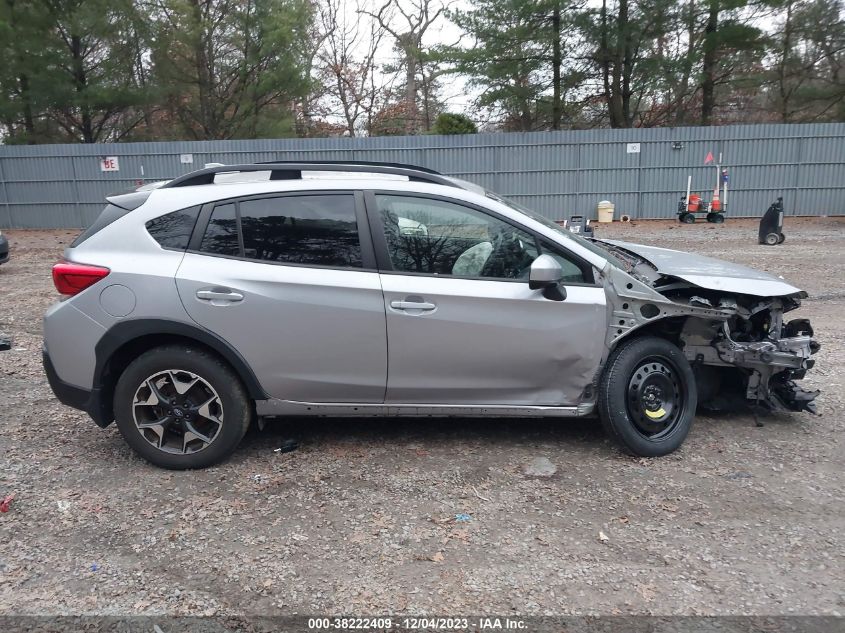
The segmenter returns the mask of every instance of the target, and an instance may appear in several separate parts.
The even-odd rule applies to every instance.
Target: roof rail
[[[350,161],[331,160],[309,161],[293,161],[276,160],[272,161],[261,161],[254,163],[259,165],[274,164],[282,165],[299,164],[305,165],[309,164],[332,165],[362,166],[371,167],[389,167],[413,170],[435,175],[442,175],[441,173],[429,168],[419,166],[410,164],[389,162],[348,160]]]
[[[409,165],[386,163],[347,161],[308,161],[286,162],[274,162],[216,166],[195,171],[173,179],[160,188],[166,188],[210,184],[214,184],[214,176],[219,173],[270,171],[270,180],[291,180],[302,179],[302,171],[327,171],[373,173],[406,176],[410,181],[421,182],[457,187],[458,185],[436,171]]]

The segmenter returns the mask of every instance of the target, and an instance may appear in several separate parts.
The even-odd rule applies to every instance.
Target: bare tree
[[[376,20],[360,20],[362,12],[357,2],[354,13],[347,11],[346,0],[323,0],[318,9],[318,26],[323,34],[324,39],[317,55],[319,72],[325,85],[326,96],[343,119],[347,136],[355,136],[368,127],[374,111],[388,88],[389,78],[381,76],[377,68],[376,58],[385,35],[385,30]]]
[[[431,85],[435,77],[433,72],[424,73],[424,54],[423,39],[427,31],[444,13],[447,7],[438,0],[387,0],[375,13],[363,9],[361,12],[374,18],[383,30],[393,37],[396,46],[402,56],[402,65],[404,72],[404,108],[408,115],[405,122],[405,133],[413,133],[418,131],[421,123],[419,114],[418,99],[422,83],[428,82],[425,92],[426,101],[423,107],[423,111],[430,111]]]

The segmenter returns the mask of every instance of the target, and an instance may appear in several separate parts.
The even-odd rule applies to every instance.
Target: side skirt
[[[471,405],[401,404],[372,404],[299,402],[276,399],[256,400],[256,412],[259,416],[272,417],[282,416],[371,417],[527,417],[582,417],[591,414],[595,407],[595,403],[585,403],[575,406],[559,407],[541,406]]]

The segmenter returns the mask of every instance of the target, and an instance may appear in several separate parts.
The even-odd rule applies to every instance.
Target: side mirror
[[[563,271],[558,261],[549,255],[545,254],[539,256],[532,262],[529,273],[529,288],[533,290],[543,289],[543,295],[548,299],[556,301],[563,301],[566,297],[565,289],[558,285],[563,278]]]
[[[557,285],[563,279],[563,272],[561,266],[554,258],[546,254],[537,257],[531,264],[529,274],[529,287],[535,290]]]

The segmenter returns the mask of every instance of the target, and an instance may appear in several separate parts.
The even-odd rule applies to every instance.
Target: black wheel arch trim
[[[111,423],[113,416],[111,397],[114,385],[108,378],[109,365],[116,352],[131,342],[146,336],[175,336],[195,341],[211,349],[225,360],[241,378],[251,398],[255,400],[262,400],[268,397],[254,373],[244,358],[226,341],[212,332],[200,326],[177,321],[161,319],[135,319],[119,322],[110,328],[95,346],[96,363],[93,383],[95,387],[85,409],[99,426],[104,427]],[[111,385],[110,389],[104,388],[107,383]]]

